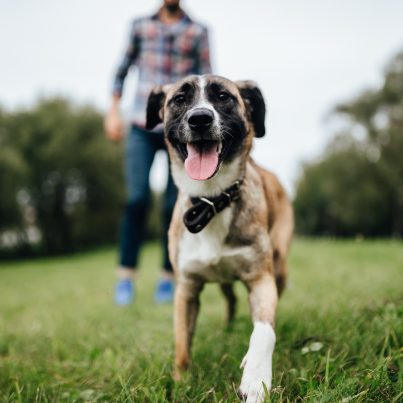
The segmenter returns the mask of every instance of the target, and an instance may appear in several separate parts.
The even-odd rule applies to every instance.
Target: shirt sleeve
[[[197,64],[198,68],[197,74],[209,74],[212,72],[210,58],[210,49],[209,45],[208,32],[207,28],[203,27],[199,42],[198,53],[198,60]]]
[[[117,71],[115,75],[113,86],[113,95],[121,96],[123,89],[123,85],[129,69],[135,63],[139,53],[140,47],[140,36],[137,22],[135,20],[132,24],[130,33],[129,42],[124,54],[124,56],[119,65]]]

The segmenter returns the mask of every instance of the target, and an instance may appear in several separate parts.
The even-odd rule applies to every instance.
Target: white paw
[[[253,403],[262,402],[265,397],[265,387],[268,392],[271,387],[272,374],[271,371],[271,357],[262,357],[258,360],[248,358],[248,354],[246,354],[241,365],[244,369],[241,384],[239,388],[240,394],[246,398],[246,403]]]
[[[263,401],[266,394],[266,390],[269,391],[271,387],[272,377],[272,357],[275,341],[275,335],[272,327],[266,323],[256,322],[254,326],[254,330],[251,336],[248,352],[243,359],[240,367],[244,369],[239,391],[242,396],[246,398],[246,403],[258,403]]]

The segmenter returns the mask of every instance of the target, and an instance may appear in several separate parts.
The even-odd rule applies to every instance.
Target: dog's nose
[[[191,112],[188,118],[188,123],[191,129],[197,131],[203,131],[209,128],[212,124],[214,119],[214,115],[213,112],[208,109],[202,108],[204,109],[196,109]]]

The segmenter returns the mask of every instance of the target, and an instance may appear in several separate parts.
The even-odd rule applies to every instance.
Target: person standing
[[[146,105],[149,94],[154,86],[172,83],[190,74],[211,74],[210,55],[207,28],[190,18],[180,6],[180,0],[164,0],[158,12],[151,16],[135,19],[132,24],[129,42],[122,61],[119,66],[114,81],[111,107],[105,118],[105,128],[107,137],[114,142],[120,142],[124,136],[124,126],[119,109],[125,78],[131,66],[138,68],[138,83],[133,106],[130,132],[126,135],[125,154],[125,173],[128,198],[123,215],[120,237],[120,259],[118,269],[118,279],[115,290],[115,302],[120,305],[127,305],[133,300],[135,293],[134,275],[138,262],[139,252],[144,239],[146,213],[150,202],[149,174],[154,157],[158,150],[165,149],[163,128],[159,127],[152,131],[145,130]],[[155,300],[160,303],[172,301],[174,288],[172,269],[168,256],[167,233],[173,209],[176,199],[177,191],[169,171],[162,213],[163,235],[162,243],[163,251],[162,273],[155,292]]]

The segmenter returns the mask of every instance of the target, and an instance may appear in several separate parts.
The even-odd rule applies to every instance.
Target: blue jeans
[[[165,150],[164,136],[162,132],[150,132],[133,125],[126,139],[125,169],[126,183],[128,195],[128,200],[124,212],[120,236],[120,265],[127,268],[136,268],[138,261],[139,252],[144,239],[146,215],[151,199],[150,194],[149,177],[150,171],[155,155],[158,150]],[[163,242],[163,258],[162,267],[167,271],[172,271],[172,267],[169,260],[167,242],[167,234],[171,218],[177,195],[177,190],[169,170],[167,186],[163,202],[162,220]]]

